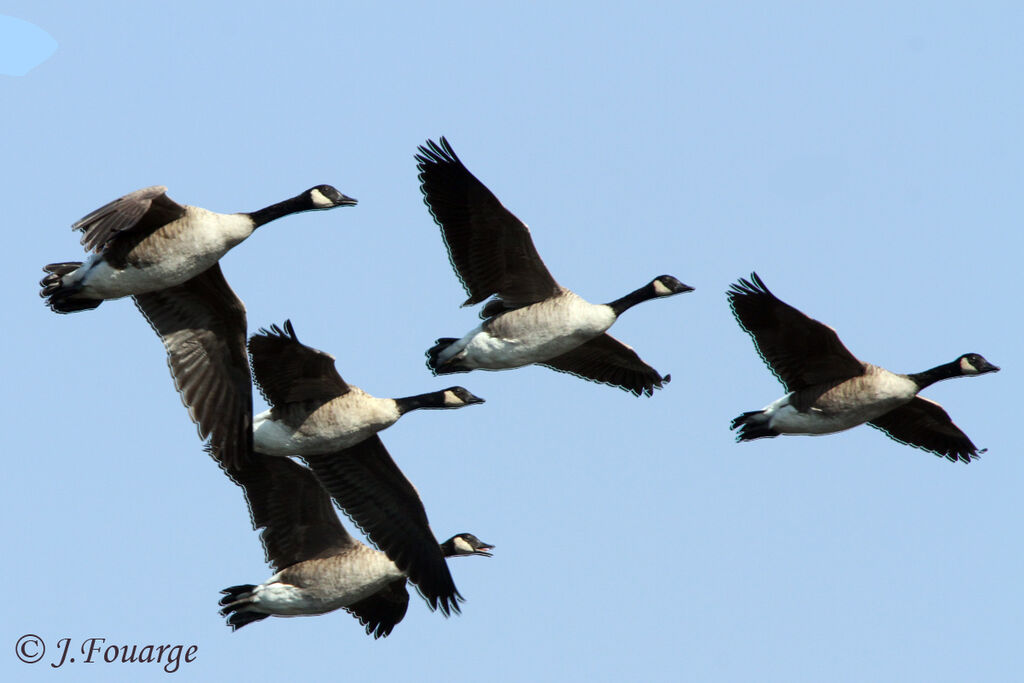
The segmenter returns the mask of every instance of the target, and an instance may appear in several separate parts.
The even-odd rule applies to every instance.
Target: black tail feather
[[[219,601],[220,605],[225,606],[242,599],[249,597],[256,586],[252,584],[244,584],[225,588],[220,593],[225,596]]]
[[[65,314],[85,310],[90,310],[96,308],[102,303],[102,299],[78,298],[73,298],[81,288],[77,286],[68,286],[63,283],[62,278],[72,273],[81,266],[82,262],[63,262],[45,265],[43,269],[47,274],[39,283],[42,288],[40,296],[47,299],[46,304],[55,312]]]
[[[61,276],[69,274],[82,266],[82,262],[61,262],[49,264],[43,267],[44,272]]]
[[[730,425],[730,430],[740,430],[737,434],[737,441],[740,442],[753,440],[759,438],[771,438],[779,435],[779,433],[769,427],[769,421],[764,416],[763,411],[747,411],[733,419]]]
[[[258,612],[247,609],[252,602],[252,592],[256,586],[249,584],[245,584],[226,588],[220,592],[225,595],[220,599],[219,604],[224,607],[220,611],[221,616],[227,617],[227,622],[230,627],[234,631],[250,623],[264,619],[271,615],[266,613]]]
[[[228,617],[227,621],[233,632],[242,627],[251,623],[265,619],[270,616],[269,614],[251,611],[236,611]]]
[[[450,363],[443,365],[439,365],[439,357],[440,353],[453,343],[459,340],[455,338],[441,338],[436,340],[435,345],[426,351],[427,361],[427,366],[435,375],[468,372],[468,370],[462,369]]]

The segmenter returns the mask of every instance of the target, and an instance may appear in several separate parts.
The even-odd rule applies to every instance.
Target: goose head
[[[446,557],[458,556],[477,555],[490,557],[493,554],[487,551],[493,550],[494,546],[483,542],[474,535],[470,533],[460,533],[452,537],[440,545]]]
[[[485,400],[476,396],[461,386],[456,386],[443,390],[443,406],[447,408],[456,408],[476,404],[484,403]]]
[[[328,209],[340,206],[353,206],[357,204],[357,200],[343,194],[331,185],[319,185],[309,189],[306,193],[311,209]]]
[[[694,291],[694,288],[681,282],[676,278],[670,275],[660,275],[652,280],[649,286],[653,291],[655,297],[670,296],[676,294]]]
[[[998,372],[1000,368],[988,362],[984,357],[979,354],[973,353],[967,353],[958,358],[956,362],[959,366],[961,374],[966,375],[972,375],[983,374],[991,372]]]

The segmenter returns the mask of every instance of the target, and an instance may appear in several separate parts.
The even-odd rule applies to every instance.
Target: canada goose
[[[49,274],[43,278],[41,294],[54,312],[65,313],[96,308],[104,300],[148,293],[182,284],[210,268],[232,248],[251,235],[256,228],[286,215],[304,211],[355,205],[357,201],[345,196],[329,185],[319,185],[291,198],[251,213],[221,214],[197,207],[178,204],[166,196],[166,187],[153,186],[130,193],[94,211],[75,223],[72,228],[83,232],[81,244],[93,254],[85,261],[48,264],[42,269]]]
[[[252,401],[250,375],[245,345],[247,332],[244,306],[227,283],[217,262],[228,250],[246,238],[257,227],[282,216],[301,211],[354,205],[356,201],[323,184],[292,198],[252,213],[226,215],[176,203],[167,197],[165,187],[151,187],[131,193],[95,211],[72,226],[83,231],[82,245],[94,252],[86,262],[51,264],[43,268],[49,273],[41,282],[51,310],[64,313],[95,308],[104,300],[130,296],[163,342],[174,382],[203,440],[210,437],[215,456],[227,465],[236,467],[251,448]]]
[[[337,503],[367,535],[416,584],[433,607],[439,604],[444,613],[456,608],[458,594],[430,528],[424,508],[416,490],[397,467],[376,433],[397,421],[404,413],[421,408],[458,408],[484,402],[460,386],[400,399],[376,398],[345,382],[336,370],[333,356],[300,343],[289,320],[282,328],[275,325],[252,336],[249,347],[255,382],[272,409],[254,417],[254,451],[273,456],[296,455],[302,457]]]
[[[276,573],[262,584],[233,586],[222,591],[221,612],[233,630],[269,616],[317,615],[343,608],[357,618],[368,633],[377,638],[388,635],[404,617],[409,601],[405,574],[381,552],[370,548],[351,537],[340,522],[329,497],[311,471],[287,458],[252,454],[240,469],[226,471],[245,491],[254,528],[262,529],[261,538],[268,561]],[[464,532],[436,547],[444,557],[471,555],[491,556],[492,546]]]
[[[920,373],[896,374],[877,366],[859,361],[844,346],[833,329],[809,317],[775,297],[755,272],[750,281],[741,278],[726,294],[739,325],[750,334],[762,359],[785,386],[788,394],[758,411],[745,412],[732,421],[731,430],[739,429],[737,441],[745,441],[782,434],[822,434],[842,431],[866,422],[897,441],[943,456],[950,460],[968,462],[982,453],[954,423],[939,404],[916,395],[934,382],[953,377],[983,374],[1000,370],[978,354],[968,353],[951,362]]]
[[[593,381],[620,387],[637,395],[649,394],[670,380],[642,361],[633,349],[604,333],[624,311],[646,300],[694,290],[673,277],[665,274],[626,296],[604,305],[591,304],[556,282],[537,253],[526,225],[500,204],[497,198],[464,166],[443,136],[438,144],[429,139],[416,156],[424,200],[441,231],[455,272],[469,295],[464,306],[480,303],[494,296],[480,312],[484,322],[461,338],[441,338],[427,352],[429,368],[436,374],[514,368],[535,363]]]
[[[393,424],[403,415],[413,410],[429,408],[454,409],[485,402],[462,387],[458,387],[402,398],[377,398],[344,381],[336,371],[334,356],[305,345],[298,340],[291,321],[287,319],[282,328],[274,325],[253,335],[248,344],[257,385],[271,408],[254,417],[254,443],[256,451],[270,455],[308,455],[329,454],[351,447]]]

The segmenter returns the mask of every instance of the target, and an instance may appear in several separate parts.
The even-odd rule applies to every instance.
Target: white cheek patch
[[[966,357],[960,359],[960,365],[961,371],[965,374],[977,374],[978,370],[970,363]]]
[[[657,296],[666,296],[674,293],[660,281],[662,280],[654,280],[654,291]]]
[[[474,549],[463,537],[459,536],[460,537],[456,537],[454,544],[455,549],[463,553],[473,553]]]
[[[333,202],[326,197],[320,190],[314,188],[310,194],[312,202],[316,208],[328,208],[334,206]]]
[[[455,393],[450,390],[446,390],[443,395],[444,401],[444,405],[449,406],[460,406],[464,404],[464,403]]]

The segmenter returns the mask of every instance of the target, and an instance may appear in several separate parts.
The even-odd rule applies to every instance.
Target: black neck
[[[909,374],[906,376],[913,381],[922,389],[936,382],[950,378],[963,375],[959,360],[940,365],[920,373]]]
[[[297,196],[269,206],[251,213],[247,214],[254,223],[256,228],[260,226],[290,214],[314,209],[307,192]]]
[[[617,317],[630,308],[638,304],[658,296],[652,282],[616,300],[611,302],[607,305],[612,308]]]
[[[447,407],[444,401],[444,392],[441,391],[401,398],[394,399],[398,410],[399,414],[402,415],[413,410],[427,408],[443,408]]]

